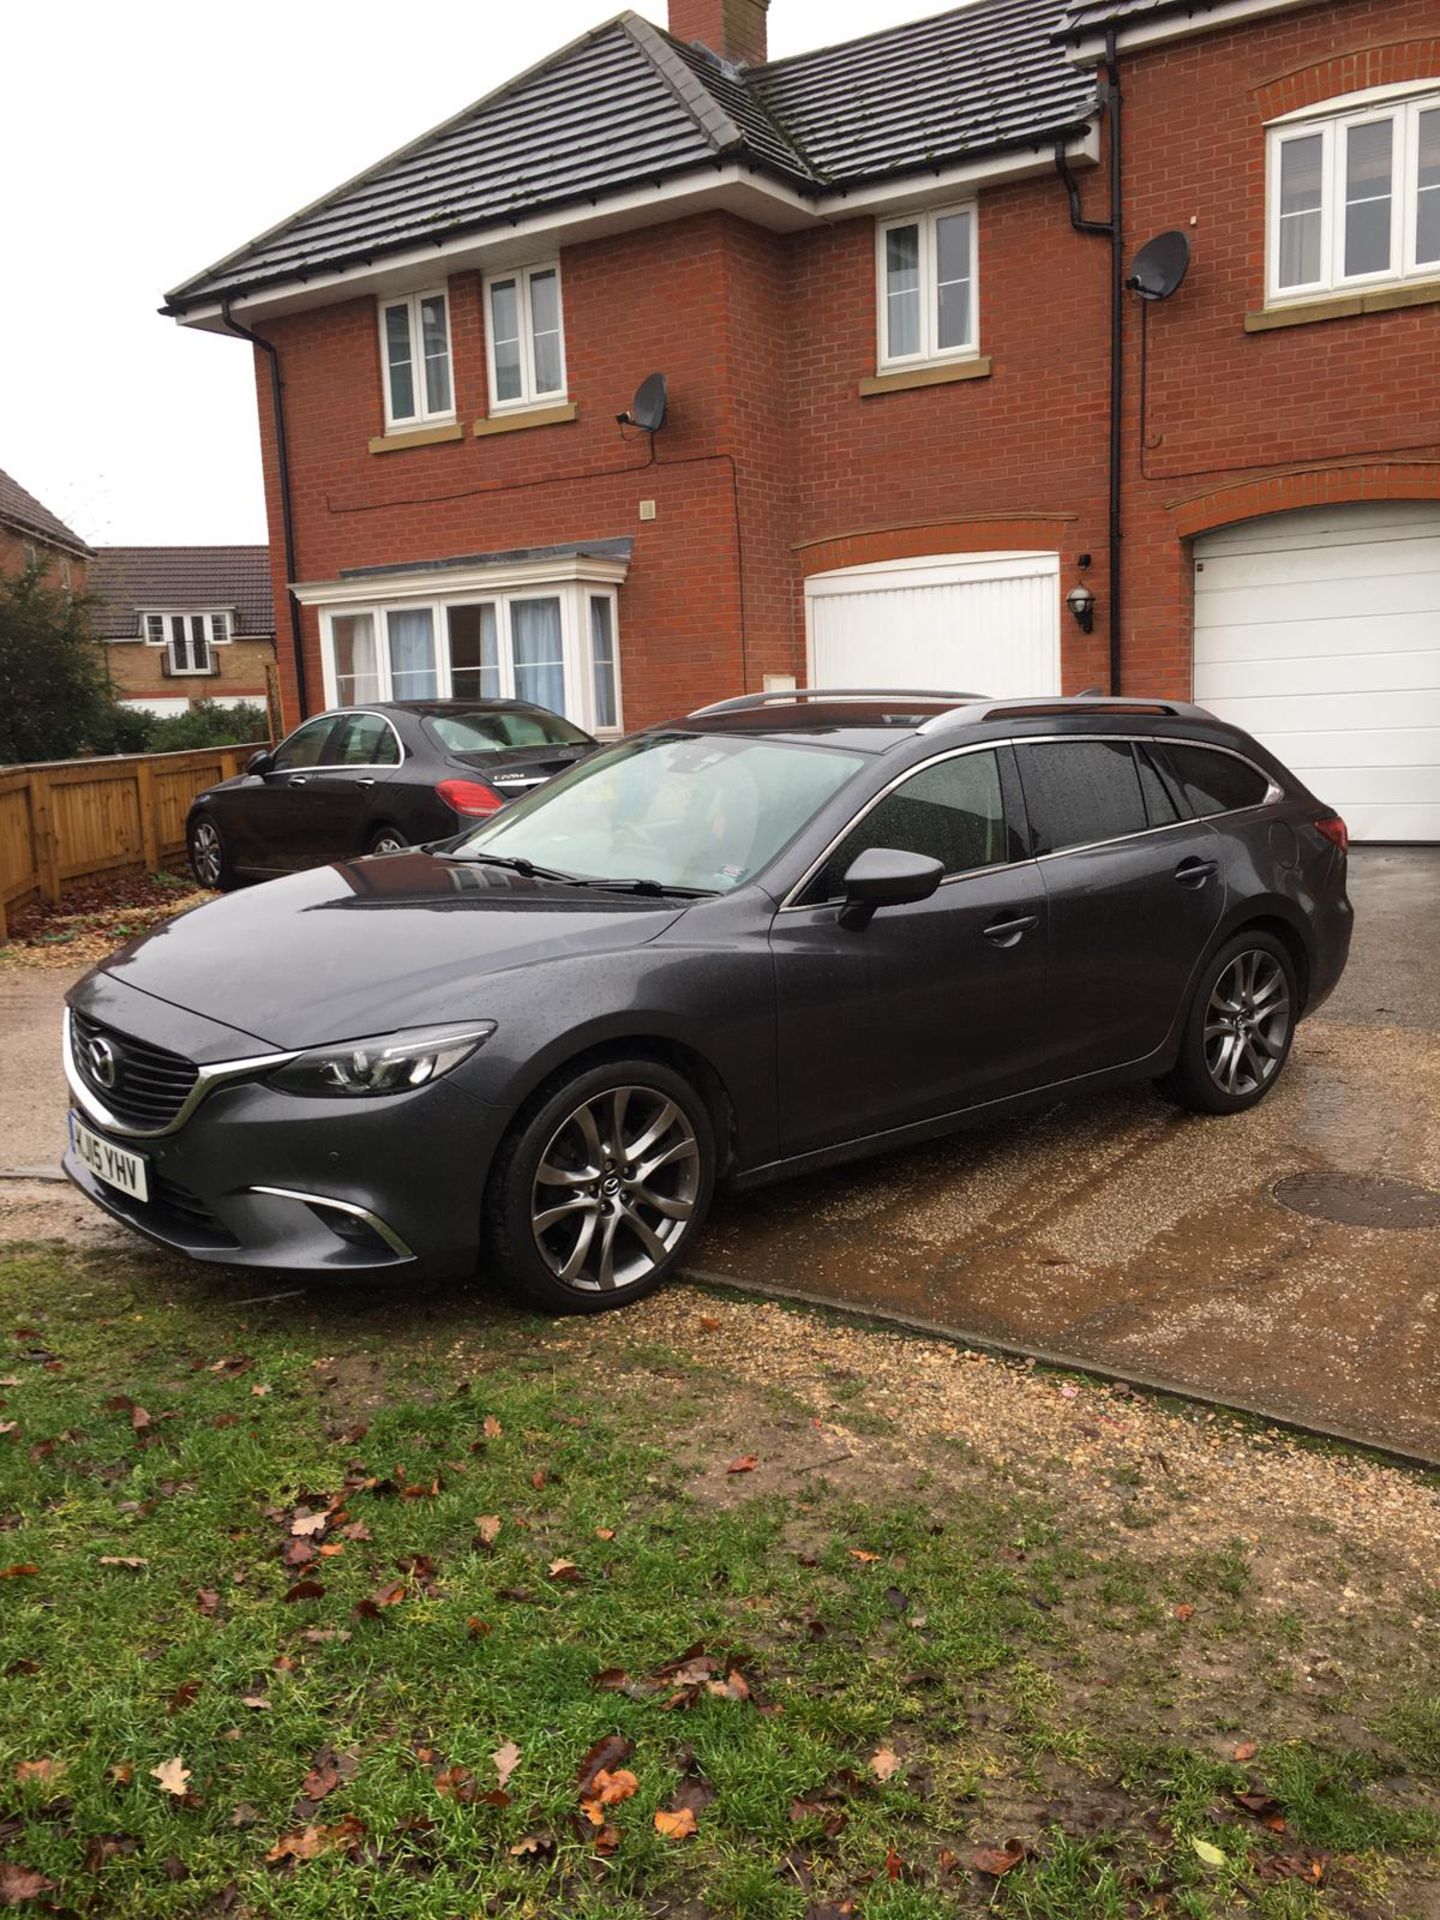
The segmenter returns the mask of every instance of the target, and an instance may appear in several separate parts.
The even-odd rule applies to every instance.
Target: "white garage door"
[[[1440,841],[1440,505],[1429,503],[1364,503],[1273,515],[1206,536],[1196,542],[1194,698],[1252,733],[1296,771],[1307,786],[1344,816],[1356,840]]]
[[[1060,691],[1058,555],[1051,553],[992,553],[960,556],[930,556],[814,576],[806,582],[810,685],[820,687],[881,687],[967,691],[1006,696],[1053,694]]]

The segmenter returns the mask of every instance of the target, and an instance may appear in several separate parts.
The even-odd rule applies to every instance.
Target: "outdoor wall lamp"
[[[1066,605],[1083,633],[1090,634],[1093,629],[1095,601],[1095,594],[1085,584],[1078,584],[1066,595]]]

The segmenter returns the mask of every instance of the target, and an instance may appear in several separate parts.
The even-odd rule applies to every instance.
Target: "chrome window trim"
[[[904,769],[865,803],[836,834],[788,892],[777,911],[781,913],[833,905],[834,901],[800,903],[798,897],[821,870],[837,846],[892,792],[911,778],[935,765],[976,752],[987,751],[995,752],[1009,742],[1001,740],[986,740],[937,753]],[[945,876],[941,885],[979,873],[989,873],[1032,863],[1028,860],[1012,861],[968,869],[962,874]]]
[[[81,1077],[75,1055],[72,1012],[68,1007],[62,1021],[62,1059],[67,1082],[84,1114],[102,1128],[126,1139],[146,1140],[163,1138],[176,1132],[217,1086],[270,1071],[299,1057],[298,1052],[280,1052],[197,1067],[197,1080],[172,1120],[166,1126],[155,1129],[136,1128],[112,1115]]]
[[[968,869],[963,873],[943,877],[941,887],[973,877],[1053,860],[1170,831],[1256,811],[1286,798],[1284,791],[1267,772],[1238,749],[1216,743],[1160,734],[1088,733],[1013,736],[980,741],[933,755],[905,769],[860,808],[788,891],[777,912],[782,913],[832,906],[835,901],[801,903],[798,899],[841,842],[883,799],[914,775],[938,763],[978,751],[1080,741],[1189,746],[1234,757],[1267,782],[1266,794],[1252,805],[1170,822],[1104,840],[1072,846],[1014,861]]]
[[[399,758],[396,762],[375,763],[319,762],[309,771],[392,771],[405,764],[408,757],[404,743],[389,716],[371,709],[357,708],[336,708],[333,718],[371,717],[380,720],[392,735],[399,751]]]
[[[371,1210],[360,1205],[332,1197],[267,1185],[256,1185],[247,1190],[253,1193],[295,1201],[313,1208],[330,1209],[360,1220],[367,1225],[401,1258],[411,1259],[415,1257],[413,1251],[383,1219]]]

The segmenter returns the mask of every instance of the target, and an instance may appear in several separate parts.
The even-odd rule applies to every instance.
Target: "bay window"
[[[416,600],[412,587],[402,599],[363,606],[327,605],[321,618],[327,703],[343,706],[389,700],[514,698],[558,712],[588,731],[617,732],[621,726],[615,584],[571,579],[552,583],[488,585],[482,577],[473,585],[452,580],[433,600]]]
[[[1388,88],[1382,96],[1351,97],[1346,110],[1315,111],[1270,127],[1268,138],[1269,241],[1268,295],[1274,303],[1417,278],[1440,278],[1440,93],[1398,99]]]
[[[976,355],[978,351],[978,220],[975,206],[969,205],[884,221],[878,225],[878,362],[882,371]]]
[[[486,334],[491,412],[563,401],[566,383],[559,265],[554,262],[489,276],[486,281]]]
[[[379,302],[381,345],[387,427],[403,428],[454,421],[455,413],[447,294],[442,289]]]

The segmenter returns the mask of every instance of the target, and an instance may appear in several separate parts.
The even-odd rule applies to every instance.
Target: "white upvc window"
[[[589,732],[613,734],[621,729],[616,588],[588,581],[564,581],[490,591],[483,586],[430,601],[327,608],[322,622],[327,703],[341,706],[416,699],[520,699],[561,714]]]
[[[1335,106],[1276,124],[1268,130],[1267,173],[1268,208],[1267,297],[1273,303],[1421,278],[1440,278],[1440,92],[1399,99],[1391,97],[1355,96],[1344,111]]]
[[[171,675],[209,675],[219,671],[213,659],[213,647],[231,642],[232,634],[230,613],[224,610],[188,611],[144,611],[140,617],[141,636],[148,645],[167,650],[166,671]]]
[[[434,289],[378,302],[386,426],[401,429],[456,420],[447,292]]]
[[[881,372],[975,356],[978,351],[978,210],[974,203],[877,222],[877,363]]]
[[[485,326],[491,413],[562,402],[567,394],[560,271],[557,260],[514,270],[489,274],[485,282]]]

